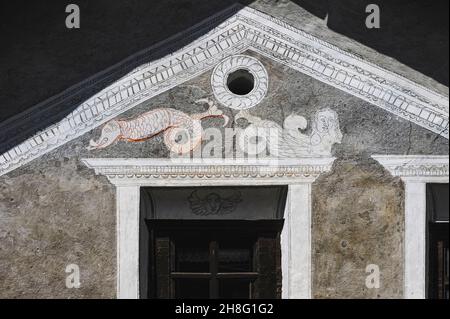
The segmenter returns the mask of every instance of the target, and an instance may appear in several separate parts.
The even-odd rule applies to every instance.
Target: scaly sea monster
[[[160,108],[144,113],[133,119],[127,120],[112,120],[106,123],[102,128],[101,135],[98,140],[91,140],[88,149],[101,149],[109,146],[119,140],[124,140],[134,142],[145,141],[159,134],[163,134],[164,142],[169,150],[177,154],[186,154],[201,144],[203,130],[202,132],[201,120],[208,118],[219,117],[223,118],[225,122],[223,126],[227,125],[229,119],[210,99],[201,99],[194,102],[197,103],[206,103],[209,107],[206,112],[190,115],[178,110],[171,108]]]

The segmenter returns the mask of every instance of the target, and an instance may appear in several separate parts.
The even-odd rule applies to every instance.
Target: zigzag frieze
[[[231,55],[240,53],[250,48],[268,57],[360,98],[434,132],[448,138],[448,98],[414,83],[402,77],[382,69],[288,24],[284,22],[253,9],[234,6],[228,10],[193,28],[186,33],[185,39],[197,39],[176,52],[170,51],[177,43],[172,39],[156,46],[153,51],[169,53],[164,57],[152,62],[146,62],[81,104],[61,121],[36,134],[27,140],[15,146],[0,156],[0,175],[12,170],[93,129],[99,125],[142,102],[190,79],[212,68],[223,59]],[[69,102],[82,89],[92,89],[101,80],[120,73],[121,67],[105,72],[54,98],[46,105],[42,105],[42,109],[47,110],[62,111],[62,105]],[[11,135],[6,133],[17,132],[28,133],[31,129],[23,124],[14,124],[10,121],[0,126],[4,136]],[[35,115],[26,114],[26,124],[37,122],[44,116],[43,110],[37,110]],[[156,53],[149,49],[138,56],[140,62]],[[213,25],[232,12],[238,13],[211,29]],[[124,67],[132,62],[126,61]],[[203,36],[197,37],[201,31]]]
[[[258,16],[298,35],[313,42],[318,44],[323,48],[327,48],[334,52],[337,52],[352,59],[363,63],[364,65],[377,70],[385,74],[387,71],[377,65],[363,59],[361,56],[350,53],[326,41],[320,39],[277,18],[271,16],[252,8],[246,7],[237,14],[238,18],[243,21],[248,21],[256,23],[255,19],[248,18],[244,13],[244,12],[249,14],[249,16]],[[447,111],[449,111],[448,102],[448,97],[440,94],[418,84],[398,74],[393,74],[396,78],[413,85],[423,91],[427,92],[445,102],[448,104],[442,108]],[[404,93],[410,94],[415,97],[421,97],[425,103],[433,104],[433,102],[426,98],[420,95],[416,95],[413,91],[403,88]],[[362,72],[371,73],[364,69],[350,64],[349,66],[358,68]],[[321,54],[326,54],[321,50],[316,50]],[[266,24],[259,23],[260,26],[266,26]],[[283,37],[288,37],[283,34],[282,33]],[[386,80],[383,76],[381,79]],[[438,103],[436,107],[440,106]],[[393,81],[391,84],[395,84]],[[274,32],[281,33],[276,31]]]
[[[33,128],[33,124],[39,124],[43,119],[52,118],[58,118],[57,114],[65,112],[68,104],[79,104],[81,101],[72,102],[83,92],[97,89],[98,92],[103,83],[112,78],[116,78],[131,66],[140,64],[121,78],[128,78],[137,72],[149,66],[153,66],[163,60],[169,62],[172,55],[177,52],[184,51],[186,47],[198,48],[197,42],[219,31],[236,22],[236,16],[229,16],[234,14],[243,7],[240,5],[236,5],[228,8],[207,20],[165,40],[158,43],[136,54],[114,66],[93,76],[82,82],[38,104],[29,110],[22,113],[12,118],[0,123],[0,144],[10,144],[10,141],[16,139],[21,133],[31,135],[36,133]],[[181,42],[188,43],[185,47],[177,50]],[[155,61],[155,56],[161,56],[165,53],[166,57]],[[217,24],[217,21],[225,21],[217,27],[213,28],[212,26]],[[199,34],[204,34],[206,30],[213,30],[206,35],[199,36]],[[113,86],[119,82],[119,79]]]
[[[441,112],[436,112],[401,95],[393,90],[387,89],[375,84],[371,81],[331,65],[324,64],[323,60],[315,58],[300,51],[291,50],[289,55],[278,53],[268,50],[266,46],[256,45],[251,45],[259,52],[304,73],[312,76],[322,81],[339,88],[370,102],[384,109],[441,135],[448,137],[448,118]]]
[[[211,64],[217,61],[216,56],[238,44],[244,37],[245,28],[241,25],[237,26],[220,34],[216,37],[206,42],[203,46],[203,50],[192,49],[173,58],[168,65],[162,64],[148,70],[143,70],[136,74],[132,79],[124,81],[117,85],[109,89],[104,93],[89,100],[69,116],[72,128],[78,125],[85,119],[88,119],[110,108],[120,102],[136,95],[141,92],[150,88],[160,89],[161,84],[169,81],[175,77],[183,77],[183,73],[191,73],[196,71],[194,67],[204,62]]]
[[[316,55],[320,59],[315,61],[322,61],[321,64],[326,63],[323,59],[327,60],[329,64],[334,64],[340,66],[347,72],[352,71],[357,73],[362,76],[369,78],[374,81],[398,91],[402,94],[418,100],[418,102],[422,102],[432,108],[434,108],[438,111],[443,111],[448,113],[448,106],[441,105],[437,103],[433,103],[428,99],[422,95],[418,94],[399,85],[395,82],[389,81],[385,78],[359,66],[334,57],[328,53],[317,48],[302,42],[268,26],[253,20],[249,18],[240,16],[240,20],[255,28],[252,32],[255,36],[248,38],[251,42],[260,44],[254,38],[258,35],[270,39],[268,35],[273,35],[272,41],[275,47],[274,52],[280,45],[280,41],[287,50],[301,50],[312,55]],[[300,30],[294,29],[298,35],[304,36],[305,32]],[[359,59],[358,57],[345,53],[353,59]],[[325,42],[316,39],[317,43],[323,44]],[[333,46],[327,43],[328,48]],[[381,69],[382,72],[386,72],[386,70]],[[311,39],[311,35],[307,38]],[[430,91],[424,88],[422,89]],[[338,51],[343,51],[339,49]]]
[[[299,42],[283,35],[283,39],[271,37],[267,34],[282,34],[273,30],[269,32],[262,32],[261,29],[268,30],[267,26],[259,25],[260,29],[250,31],[247,33],[252,46],[263,53],[289,66],[362,98],[384,109],[448,138],[448,113],[445,106],[436,104],[430,105],[423,105],[427,99],[416,94],[408,94],[412,91],[404,90],[399,86],[361,68],[338,59],[332,58],[327,54],[323,54],[319,50],[303,44],[294,46],[291,44]],[[258,26],[254,21],[253,25]],[[289,43],[283,41],[291,41]]]
[[[60,145],[77,137],[85,133],[138,104],[142,101],[150,98],[158,94],[195,77],[211,68],[222,59],[228,56],[245,51],[246,45],[238,45],[221,52],[213,59],[204,60],[198,64],[196,68],[191,68],[184,70],[175,77],[168,78],[158,86],[154,86],[144,89],[139,81],[134,82],[130,80],[130,85],[125,86],[126,90],[122,90],[119,98],[113,100],[109,97],[103,95],[85,103],[65,119],[58,124],[53,126],[22,143],[0,156],[0,174],[3,174],[35,158],[52,150]],[[116,98],[120,95],[116,93]],[[129,94],[126,98],[124,94]],[[115,90],[119,90],[116,86]]]

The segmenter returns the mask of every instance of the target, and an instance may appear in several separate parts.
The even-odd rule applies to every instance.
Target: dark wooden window
[[[428,225],[427,234],[428,240],[427,244],[428,262],[428,298],[435,299],[449,299],[449,220],[449,191],[448,184],[427,184],[427,205]]]
[[[147,269],[148,286],[146,298],[172,298],[183,299],[208,298],[215,299],[220,298],[243,299],[270,298],[279,298],[281,291],[281,257],[279,236],[283,221],[278,220],[270,221],[203,221],[185,220],[181,221],[157,220],[148,220],[147,225],[153,244],[149,246]]]

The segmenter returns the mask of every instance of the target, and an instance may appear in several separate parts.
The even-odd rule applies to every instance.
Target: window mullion
[[[217,241],[214,241],[210,242],[210,271],[211,275],[210,286],[210,298],[213,299],[218,299],[219,297],[219,284],[217,276],[218,272],[218,245]]]

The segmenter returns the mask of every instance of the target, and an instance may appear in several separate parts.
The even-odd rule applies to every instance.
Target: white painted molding
[[[211,87],[215,97],[221,105],[238,110],[250,109],[261,102],[266,95],[269,84],[269,77],[265,68],[261,62],[254,57],[243,55],[233,55],[219,63],[214,69],[211,76]],[[230,74],[238,69],[245,70],[251,73],[254,80],[254,88],[248,94],[242,95],[236,95],[229,90],[227,83],[228,77]]]
[[[193,181],[198,180],[204,185],[235,185],[237,181],[250,180],[252,185],[281,185],[302,182],[312,182],[322,173],[330,170],[335,158],[329,157],[306,157],[299,159],[211,159],[136,159],[96,158],[82,159],[83,163],[90,168],[94,169],[96,173],[107,176],[111,183],[122,186],[129,185],[152,186],[157,181],[165,181],[158,183],[168,186],[190,185]]]
[[[407,299],[422,299],[426,298],[426,182],[405,182],[405,222],[404,245],[404,297]]]
[[[285,223],[281,236],[282,266],[283,279],[282,298],[310,299],[312,295],[311,250],[311,217],[312,213],[311,196],[311,184],[320,174],[330,170],[335,158],[320,158],[250,160],[246,159],[234,160],[210,159],[133,159],[95,158],[82,160],[88,167],[94,169],[97,174],[105,175],[117,188],[117,294],[118,298],[139,298],[139,262],[138,258],[139,244],[139,188],[146,186],[159,187],[182,186],[223,186],[288,185],[288,196],[285,211]]]
[[[385,167],[393,176],[398,176],[405,180],[413,180],[427,182],[429,183],[439,181],[448,183],[449,175],[449,155],[373,155],[372,157]]]
[[[285,222],[281,236],[282,262],[282,272],[283,276],[282,287],[282,298],[287,299],[312,299],[312,266],[311,251],[312,247],[311,236],[312,209],[311,188],[311,183],[293,184],[289,185],[286,205],[284,217]]]
[[[422,299],[426,298],[426,222],[427,218],[426,213],[426,183],[449,183],[449,156],[425,156],[421,155],[401,156],[396,156],[374,155],[372,157],[383,165],[392,175],[402,178],[405,184],[405,224],[404,247],[404,297],[408,299]]]
[[[250,49],[312,77],[371,103],[385,110],[443,136],[448,139],[449,98],[430,90],[392,72],[379,67],[273,17],[253,9],[236,5],[226,11],[236,13],[220,24],[207,32],[217,16],[213,17],[185,32],[193,34],[202,30],[206,33],[188,45],[162,58],[142,65],[79,105],[76,109],[59,122],[54,124],[14,147],[0,156],[0,176],[84,134],[144,101],[149,99],[189,80],[211,69],[225,58]],[[9,121],[0,128],[12,134],[21,126],[13,121]],[[58,96],[58,102],[51,100],[50,104],[57,103],[61,105],[68,103],[75,93]],[[95,81],[91,80],[85,83],[86,88],[95,85]],[[169,41],[166,48],[169,52],[173,44]],[[165,44],[160,44],[157,49],[162,50]],[[60,111],[67,110],[67,105],[63,106]],[[107,76],[101,72],[101,77]]]
[[[137,299],[139,296],[139,231],[140,188],[137,186],[120,186],[116,188],[116,238],[117,270],[121,270],[116,273],[117,278],[116,281],[117,298],[122,299]]]

